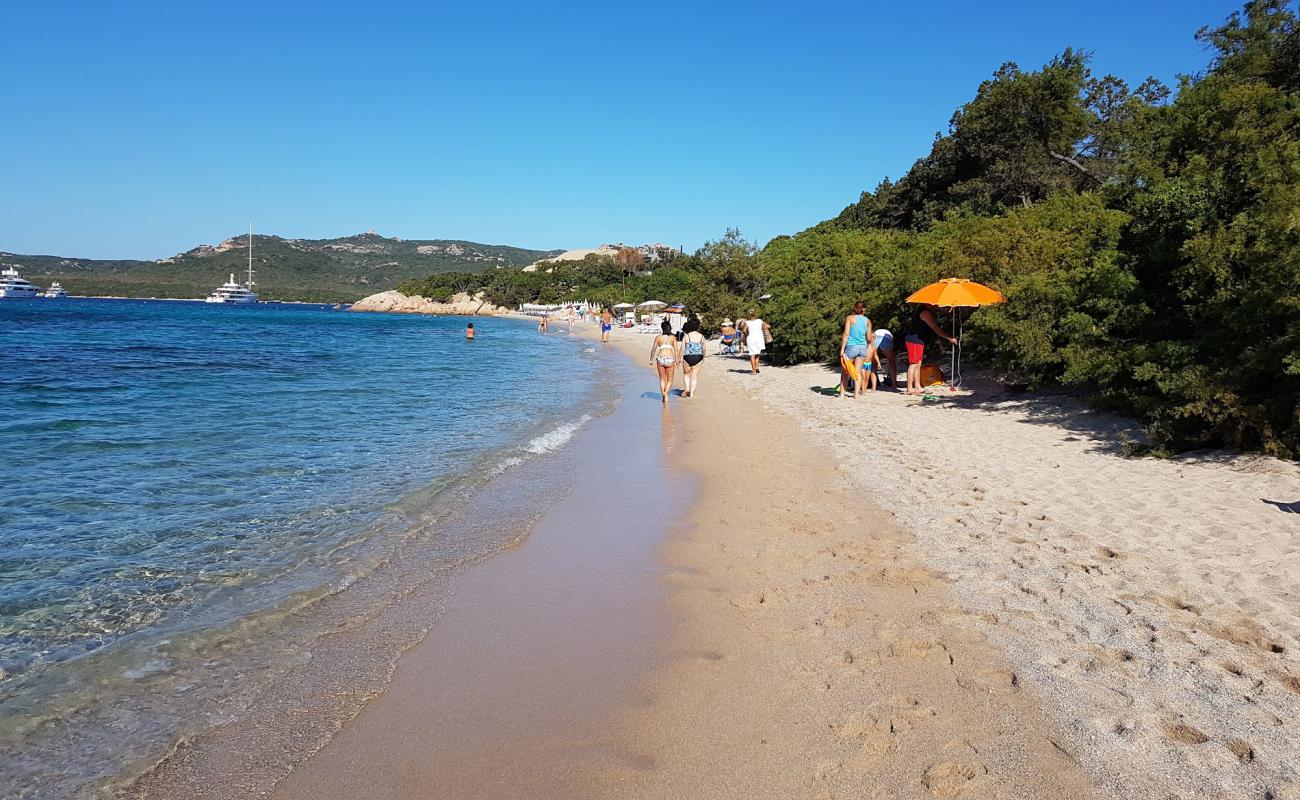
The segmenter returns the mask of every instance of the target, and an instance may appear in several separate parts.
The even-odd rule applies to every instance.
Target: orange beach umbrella
[[[946,308],[961,307],[975,307],[1005,303],[1007,299],[1001,293],[987,286],[962,278],[947,278],[928,285],[915,292],[905,300],[909,303],[924,303]]]
[[[935,306],[953,309],[958,328],[958,341],[961,336],[962,316],[954,309],[962,307],[972,308],[987,305],[993,305],[1007,302],[1006,297],[999,292],[987,286],[962,278],[947,278],[928,285],[915,292],[907,298],[906,302],[916,304],[930,304]],[[950,390],[955,391],[962,382],[960,366],[960,347],[956,346],[952,350],[949,381]]]

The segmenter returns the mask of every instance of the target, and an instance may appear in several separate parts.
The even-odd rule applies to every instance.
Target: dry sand
[[[678,466],[698,476],[700,494],[685,525],[665,544],[675,624],[663,664],[645,684],[645,697],[615,723],[624,757],[595,775],[590,793],[596,797],[661,798],[894,798],[921,797],[1090,798],[1098,795],[1064,738],[1040,709],[1040,698],[958,604],[946,580],[925,567],[912,538],[878,505],[881,501],[819,440],[804,433],[741,387],[759,379],[729,374],[740,362],[707,360],[699,397],[672,400],[682,444]],[[624,335],[627,349],[644,362],[648,340]]]
[[[1122,457],[1126,422],[1087,411],[1071,398],[994,398],[992,389],[934,404],[883,391],[853,402],[814,391],[838,381],[834,373],[815,365],[742,374],[737,360],[712,359],[699,398],[681,401],[690,457],[707,486],[691,531],[668,548],[678,566],[676,661],[652,682],[655,704],[625,720],[628,739],[646,752],[647,774],[619,774],[632,788],[626,796],[914,797],[923,796],[1088,797],[1076,760],[1103,794],[1119,798],[1300,798],[1300,518],[1276,505],[1300,501],[1300,468],[1272,459],[1212,454],[1166,461]]]

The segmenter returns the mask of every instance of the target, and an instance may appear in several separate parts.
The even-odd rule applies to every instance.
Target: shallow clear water
[[[558,446],[591,414],[601,367],[589,343],[562,335],[540,336],[528,321],[479,319],[477,340],[464,341],[464,319],[347,313],[311,306],[214,307],[194,302],[69,300],[0,301],[0,340],[5,355],[0,380],[0,454],[0,700],[33,715],[41,709],[17,701],[77,662],[118,650],[147,650],[171,636],[223,625],[301,593],[345,581],[378,551],[372,539],[394,533],[380,521],[403,505],[437,503],[441,489],[504,469]]]

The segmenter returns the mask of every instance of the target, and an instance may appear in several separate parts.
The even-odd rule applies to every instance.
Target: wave
[[[552,452],[558,449],[568,442],[591,418],[590,414],[585,414],[576,420],[562,424],[551,430],[532,439],[524,449],[528,452],[536,455],[540,455]]]

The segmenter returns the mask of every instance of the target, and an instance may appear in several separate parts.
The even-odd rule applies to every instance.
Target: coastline
[[[4,793],[41,798],[155,792],[163,772],[201,761],[219,739],[236,745],[222,748],[232,758],[246,757],[251,769],[212,773],[214,786],[256,787],[329,737],[331,728],[384,688],[394,659],[444,610],[448,587],[463,570],[525,537],[537,514],[565,496],[568,475],[547,466],[580,427],[608,412],[614,397],[598,385],[606,368],[588,343],[555,339],[537,346],[532,376],[565,367],[566,384],[498,400],[486,383],[444,401],[436,371],[414,384],[406,380],[408,362],[443,353],[443,375],[492,361],[494,352],[512,352],[535,334],[521,322],[498,323],[498,334],[468,347],[455,321],[347,317],[310,312],[332,330],[357,332],[331,341],[367,363],[371,371],[340,386],[332,371],[310,368],[321,361],[298,356],[328,348],[316,335],[304,352],[289,346],[296,363],[307,362],[297,395],[328,398],[296,404],[285,395],[285,382],[246,383],[247,399],[275,393],[292,415],[256,428],[263,448],[247,447],[231,486],[257,490],[269,503],[248,516],[248,526],[218,525],[204,541],[243,545],[255,557],[259,545],[286,567],[257,574],[259,563],[246,556],[240,578],[220,581],[211,604],[202,595],[157,624],[127,631],[89,652],[6,676],[0,738]],[[324,414],[381,385],[394,408],[373,403],[367,423],[333,431]],[[88,362],[112,364],[112,349],[133,346],[136,339],[117,335],[103,357],[91,342],[83,351]],[[164,328],[211,316],[173,305]],[[329,473],[293,471],[293,458],[333,466]],[[154,331],[153,317],[126,310],[138,331]],[[31,441],[57,447],[63,434],[57,430]],[[260,490],[297,482],[292,496]],[[439,416],[423,411],[429,402],[448,407]],[[382,338],[401,335],[403,348],[388,347]],[[280,484],[253,480],[263,475],[286,476]],[[230,412],[229,403],[213,404],[214,416]],[[280,315],[240,315],[230,319],[258,320]],[[107,302],[94,313],[117,314]],[[202,349],[202,326],[192,340]],[[281,469],[262,470],[268,458]]]
[[[1043,476],[1057,468],[1068,485],[1088,484],[1119,468],[1135,488],[1208,492],[1208,481],[1236,480],[1280,491],[1296,476],[1289,466],[1240,459],[1175,465],[1117,456],[1124,423],[1037,398],[1026,406],[972,403],[967,396],[933,406],[884,392],[854,403],[813,394],[831,375],[815,365],[748,373],[737,359],[709,358],[700,396],[661,408],[642,360],[649,339],[618,329],[611,345],[633,360],[620,409],[577,435],[552,463],[600,452],[612,439],[627,447],[618,460],[589,459],[583,473],[595,494],[564,494],[513,547],[467,567],[433,623],[398,659],[393,673],[318,747],[262,776],[278,798],[475,796],[836,798],[871,797],[1166,798],[1263,786],[1277,799],[1293,797],[1296,752],[1283,744],[1300,691],[1287,622],[1295,553],[1275,524],[1265,544],[1281,565],[1261,577],[1284,592],[1267,607],[1262,583],[1236,604],[1260,614],[1258,623],[1200,620],[1202,610],[1142,584],[1171,569],[1175,541],[1144,551],[1119,531],[1099,545],[1061,503],[1087,501]],[[602,551],[601,539],[622,527],[587,523],[630,499],[616,492],[667,466],[686,483],[673,490],[675,513],[647,516],[616,554]],[[206,774],[175,772],[123,794],[132,797],[246,797],[251,784],[219,785],[210,777],[259,769],[210,746]],[[1103,523],[1132,525],[1136,513],[1198,529],[1176,504],[1111,507]],[[656,423],[631,440],[603,426],[624,410],[654,408]],[[951,450],[907,446],[918,424],[934,437],[952,436]],[[1101,605],[1133,621],[1087,623]],[[1223,687],[1200,699],[1187,692],[1206,685],[1212,667]],[[1221,591],[1190,568],[1175,570],[1177,579]],[[1138,632],[1152,641],[1144,652],[1123,639]],[[1205,652],[1191,663],[1177,660],[1196,646]],[[642,465],[630,475],[617,472],[623,460]],[[271,736],[256,752],[285,745]]]
[[[535,533],[543,536],[571,506],[571,498],[584,489],[574,481],[598,479],[607,466],[585,464],[586,454],[606,447],[589,429],[618,438],[631,434],[636,446],[625,451],[604,449],[605,458],[621,462],[632,455],[657,459],[660,421],[657,403],[652,414],[630,427],[623,411],[632,405],[626,396],[560,430],[561,435],[529,446],[530,456],[521,463],[509,458],[500,474],[484,485],[474,487],[453,514],[430,520],[421,536],[448,542],[489,538],[501,545],[481,554],[470,553],[454,563],[437,563],[430,575],[419,551],[397,554],[365,581],[382,583],[379,588],[357,586],[323,599],[326,608],[355,601],[358,587],[371,601],[365,610],[329,614],[320,637],[292,651],[288,671],[250,708],[193,737],[181,740],[171,752],[112,782],[104,791],[115,797],[242,797],[264,794],[283,782],[288,786],[312,773],[312,763],[331,762],[339,747],[333,742],[375,714],[383,715],[387,698],[404,708],[412,694],[399,684],[412,665],[433,659],[432,674],[440,681],[457,674],[464,676],[465,699],[485,672],[485,662],[468,655],[492,657],[465,644],[476,632],[493,637],[526,617],[511,618],[506,607],[492,625],[482,625],[483,616],[471,612],[463,624],[465,598],[476,593],[486,605],[521,597],[523,582],[493,582],[489,577],[518,564],[553,558],[561,551],[531,543]],[[619,358],[614,364],[614,379],[627,392],[640,391]],[[659,532],[648,510],[639,517],[651,547]],[[539,569],[530,575],[534,589],[559,573],[554,569]],[[630,629],[637,634],[623,643],[629,652],[638,641],[650,641],[644,625]],[[621,680],[636,673],[621,662],[607,673]],[[608,555],[589,559],[593,573],[617,560]],[[608,587],[612,603],[623,594],[630,581]],[[626,577],[641,577],[646,558],[639,558]],[[565,586],[568,597],[585,598],[580,586]],[[636,432],[648,422],[654,424],[652,438]],[[438,647],[448,635],[456,640],[455,648]],[[594,505],[592,519],[609,522]],[[303,622],[323,616],[317,608]],[[502,681],[498,686],[507,689],[519,681]],[[418,514],[423,501],[415,500],[412,510]],[[504,668],[515,662],[497,659]]]
[[[994,645],[974,628],[941,577],[921,565],[909,536],[861,495],[837,458],[752,398],[723,390],[727,360],[715,358],[706,396],[670,402],[661,447],[696,493],[680,517],[660,519],[642,534],[632,561],[638,580],[581,550],[565,522],[591,513],[590,498],[549,511],[524,544],[465,575],[457,607],[402,659],[392,685],[326,746],[279,784],[272,796],[284,799],[357,796],[394,797],[748,797],[765,798],[858,796],[867,784],[890,796],[1101,797],[1064,745],[1065,739]],[[583,585],[562,580],[539,599],[537,587],[574,567],[587,579],[618,584],[594,609],[622,608],[612,626],[609,617],[577,618],[562,611],[590,597]],[[516,619],[535,600],[543,606],[542,637],[520,647]],[[645,339],[619,331],[612,344],[639,365]],[[633,386],[628,396],[658,409],[657,396]],[[846,508],[854,508],[855,526],[836,526]],[[591,656],[607,647],[620,652],[619,660]],[[641,369],[638,379],[648,387],[653,374]],[[520,670],[520,656],[538,667]]]

